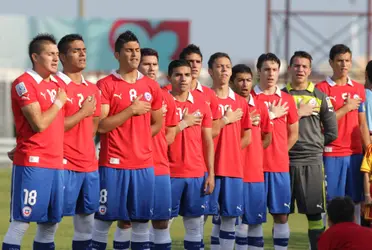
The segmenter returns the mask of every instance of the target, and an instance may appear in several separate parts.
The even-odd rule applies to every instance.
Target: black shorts
[[[291,191],[292,195],[291,202],[291,213],[294,213],[295,203],[296,202],[298,210],[298,213],[311,215],[325,212],[325,201],[324,176],[323,165],[306,165],[294,164],[290,166]]]

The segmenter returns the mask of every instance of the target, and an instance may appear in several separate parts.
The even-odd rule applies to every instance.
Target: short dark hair
[[[372,59],[371,62],[370,60],[366,66],[366,70],[365,68],[367,75],[368,80],[371,84],[372,82]]]
[[[308,52],[304,51],[297,51],[295,52],[294,53],[290,59],[290,66],[292,66],[294,59],[297,57],[308,59],[310,62],[310,67],[313,59],[312,57]]]
[[[68,34],[61,38],[61,39],[58,43],[58,47],[59,53],[66,54],[69,48],[69,44],[72,42],[77,41],[83,41],[84,43],[83,37],[79,34]]]
[[[194,44],[190,44],[182,50],[179,56],[179,60],[180,59],[186,60],[186,56],[190,55],[191,54],[198,54],[203,60],[203,58],[200,48]]]
[[[115,52],[120,52],[124,44],[128,43],[129,42],[135,42],[139,43],[139,41],[136,35],[132,32],[128,30],[123,33],[121,33],[118,37],[115,42]]]
[[[354,220],[354,204],[351,198],[346,196],[347,197],[337,197],[331,200],[328,205],[327,209],[329,220],[334,224],[345,222],[353,222]]]
[[[231,63],[231,60],[228,54],[223,52],[217,52],[213,54],[212,54],[209,59],[208,61],[208,65],[209,69],[212,69],[213,68],[213,64],[215,61],[216,60],[220,58],[228,58],[230,61]]]
[[[188,61],[179,59],[180,60],[174,60],[171,62],[170,63],[168,67],[168,76],[171,76],[172,75],[175,68],[183,67],[187,67],[191,68],[191,67]]]
[[[41,33],[43,34],[38,34],[37,36],[33,38],[29,44],[28,50],[30,59],[33,65],[32,54],[37,53],[35,54],[40,54],[42,50],[42,46],[49,43],[53,44],[57,44],[56,41],[55,37],[51,34],[45,33]]]
[[[147,56],[155,56],[159,61],[159,56],[157,51],[151,48],[142,48],[141,51],[141,59],[142,61],[142,57]]]
[[[334,60],[334,59],[337,55],[342,54],[348,53],[352,54],[351,49],[347,46],[343,44],[335,44],[331,49],[329,53],[329,58],[330,60]]]
[[[250,67],[244,64],[238,64],[236,65],[232,68],[232,74],[230,80],[233,81],[235,80],[237,74],[242,73],[247,73],[251,74],[252,77],[253,75],[252,71]]]
[[[265,54],[261,54],[258,59],[257,62],[256,66],[258,70],[261,70],[263,63],[267,61],[272,61],[276,62],[279,66],[280,69],[281,64],[280,60],[275,54],[271,53],[263,53]]]

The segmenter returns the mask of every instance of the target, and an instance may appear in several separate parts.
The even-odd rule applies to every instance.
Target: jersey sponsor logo
[[[290,203],[284,203],[284,206],[290,208]]]
[[[336,102],[336,96],[330,96],[327,98],[329,98],[335,102]]]
[[[317,203],[316,207],[322,209],[323,209],[322,203],[318,204]]]
[[[100,205],[99,208],[99,212],[101,215],[105,215],[107,211],[107,207],[104,205]]]
[[[147,101],[149,101],[153,98],[152,97],[151,93],[147,92],[145,92],[144,96]]]
[[[30,156],[29,158],[29,162],[32,163],[38,163],[39,161],[39,156]]]
[[[236,210],[242,211],[242,205],[240,205],[236,207],[238,209]]]
[[[22,212],[23,217],[27,218],[31,216],[32,210],[32,208],[28,206],[24,206],[26,207],[23,207]]]
[[[72,105],[73,103],[73,98],[68,98],[67,96],[66,100],[70,102]]]
[[[28,93],[28,91],[24,83],[25,82],[22,82],[18,83],[15,87],[16,91],[19,96],[23,96],[24,94]]]
[[[46,93],[40,92],[40,95],[42,95],[46,101]]]
[[[116,98],[122,99],[122,93],[118,94],[114,94],[113,97],[118,97]]]

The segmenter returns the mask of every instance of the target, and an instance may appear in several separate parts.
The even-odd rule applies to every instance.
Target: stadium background
[[[311,80],[316,82],[325,78],[331,70],[328,64],[328,51],[333,44],[344,43],[351,47],[353,54],[353,65],[351,77],[359,82],[364,83],[364,68],[371,55],[372,19],[372,0],[315,0],[311,1],[293,0],[235,0],[228,2],[222,0],[206,1],[189,0],[185,2],[177,2],[170,0],[139,0],[130,2],[123,0],[66,0],[57,2],[44,0],[25,1],[21,0],[0,0],[0,171],[0,241],[7,231],[9,210],[11,162],[7,158],[6,154],[15,144],[15,134],[10,102],[10,83],[30,65],[27,50],[28,41],[38,33],[47,32],[54,34],[57,39],[68,33],[79,33],[83,35],[88,49],[86,79],[94,83],[117,67],[112,51],[112,46],[117,35],[124,30],[130,29],[138,36],[142,47],[151,47],[159,51],[160,57],[159,84],[166,84],[165,73],[169,62],[177,57],[181,49],[191,42],[201,47],[204,56],[203,69],[200,79],[201,83],[207,85],[211,84],[207,69],[207,61],[212,52],[221,51],[229,53],[234,64],[245,63],[254,68],[256,58],[263,52],[274,52],[282,59],[280,83],[282,86],[288,79],[286,72],[287,62],[294,50],[305,50],[311,53],[314,58]],[[291,236],[289,249],[308,249],[306,220],[300,215],[290,215]],[[57,249],[69,249],[72,236],[71,218],[66,218],[61,224],[56,237]],[[183,228],[181,219],[177,219],[171,228],[174,245],[173,249],[182,249]],[[265,249],[271,249],[271,221],[265,225]],[[35,227],[31,227],[23,242],[23,249],[30,249]],[[205,240],[209,243],[210,221],[206,226]],[[110,241],[114,235],[111,229]]]

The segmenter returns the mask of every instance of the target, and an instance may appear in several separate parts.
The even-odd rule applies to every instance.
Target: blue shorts
[[[206,195],[205,193],[205,207],[204,214],[207,215],[211,214],[210,209],[210,205],[209,203],[210,199],[210,195]],[[204,177],[205,181],[208,177],[208,172],[205,172]]]
[[[118,169],[107,167],[99,167],[100,188],[99,209],[94,217],[100,220],[109,221],[122,220],[126,221],[133,220],[150,220],[153,214],[154,194],[154,171],[153,167],[133,170],[122,169]]]
[[[155,176],[155,183],[154,204],[154,208],[152,220],[169,220],[171,217],[171,210],[172,212],[171,205],[172,207],[171,201],[172,197],[171,188],[171,183],[170,176],[168,175],[163,175],[159,176]]]
[[[44,223],[48,222],[53,223],[57,223],[61,221],[63,210],[63,170],[50,169],[44,168],[21,166],[14,165],[12,171],[11,204],[11,221],[16,220],[16,221]]]
[[[289,214],[290,212],[291,195],[290,176],[290,172],[264,172],[265,182],[265,196],[267,199],[267,203],[268,209],[271,214]]]
[[[265,187],[265,183],[263,182],[249,183],[245,182],[244,185],[243,197],[244,201],[244,213],[242,219],[242,223],[250,225],[254,225],[261,224],[266,222],[266,210]]]
[[[210,208],[209,210],[210,214],[215,215],[219,214],[222,216],[237,217],[243,215],[243,181],[241,178],[223,177],[218,176],[215,180],[215,188],[213,192],[210,196],[209,203]]]
[[[327,201],[339,196],[344,196],[346,195],[352,198],[354,202],[360,203],[363,199],[363,175],[360,170],[361,164],[363,159],[363,155],[351,155],[353,156],[337,157],[331,157],[327,156],[323,157],[324,163],[325,176],[326,184],[326,197]]]
[[[90,214],[94,213],[98,211],[99,203],[99,195],[100,191],[99,186],[99,175],[98,171],[90,172],[79,172],[68,170],[64,170],[64,201],[63,216],[71,216],[77,214]]]
[[[171,216],[176,217],[179,215],[187,217],[198,217],[204,215],[205,206],[204,183],[204,176],[199,178],[171,178],[172,204],[172,212]]]

